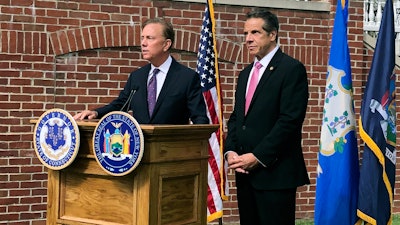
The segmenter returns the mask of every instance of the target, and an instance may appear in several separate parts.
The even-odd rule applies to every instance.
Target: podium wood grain
[[[76,225],[86,225],[91,224],[106,225],[179,225],[183,224],[200,225],[206,225],[207,172],[208,166],[208,139],[211,133],[218,129],[218,125],[140,125],[144,135],[144,154],[138,167],[130,174],[123,176],[113,176],[106,173],[97,163],[92,152],[92,138],[97,122],[78,122],[81,142],[78,156],[70,166],[60,171],[48,170],[48,192],[47,225],[59,225],[63,224]]]

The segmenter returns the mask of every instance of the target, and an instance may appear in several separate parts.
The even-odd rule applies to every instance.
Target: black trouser
[[[249,181],[246,178],[236,183],[240,220],[240,225],[295,225],[295,214],[296,192],[296,188],[280,190],[255,190],[251,185]]]

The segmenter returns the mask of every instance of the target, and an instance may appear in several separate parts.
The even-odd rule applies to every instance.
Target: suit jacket
[[[141,124],[189,124],[189,119],[195,124],[208,124],[209,120],[206,113],[206,108],[201,88],[199,75],[193,70],[185,66],[180,64],[174,59],[173,59],[160,93],[157,99],[153,114],[151,118],[148,112],[147,95],[147,85],[148,75],[151,68],[150,63],[131,73],[124,88],[120,93],[118,97],[109,104],[103,107],[96,109],[99,118],[112,111],[120,111],[124,104],[128,102],[129,95],[132,94],[132,99],[129,106],[133,113],[133,117]]]
[[[248,111],[245,116],[245,99],[247,82],[253,65],[249,65],[239,74],[235,98],[235,106],[228,122],[228,133],[224,151],[236,151],[239,155],[252,152],[266,167],[259,166],[246,175],[237,173],[236,177],[240,183],[240,176],[249,176],[253,187],[257,189],[268,190],[294,188],[309,183],[309,180],[302,152],[301,144],[302,126],[305,116],[308,99],[308,84],[306,70],[302,63],[285,54],[279,48],[266,68],[266,69],[256,89]]]

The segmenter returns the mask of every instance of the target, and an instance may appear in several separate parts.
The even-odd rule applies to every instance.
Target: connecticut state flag
[[[376,225],[385,225],[392,224],[392,217],[393,197],[395,184],[396,142],[396,127],[395,90],[395,82],[396,78],[393,72],[395,64],[395,42],[393,5],[392,0],[387,0],[384,9],[370,71],[363,97],[361,112],[361,116],[359,122],[360,136],[365,145],[363,150],[361,168],[359,188],[359,200],[357,213],[360,218],[369,224]]]
[[[325,93],[325,99],[323,113],[323,123],[321,128],[320,147],[318,158],[315,212],[314,224],[319,225],[354,225],[357,221],[357,206],[359,171],[359,164],[356,131],[356,123],[354,109],[352,83],[350,60],[347,35],[348,5],[348,0],[339,0],[337,6],[333,30]]]

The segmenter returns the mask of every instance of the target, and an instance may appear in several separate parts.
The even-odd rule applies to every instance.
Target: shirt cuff
[[[266,168],[267,166],[260,161],[256,156],[254,156],[259,163],[264,167]],[[253,155],[254,155],[254,154],[253,153]]]
[[[227,154],[231,152],[235,152],[231,150],[227,151],[226,154],[225,152],[223,156],[226,161],[227,161]]]

